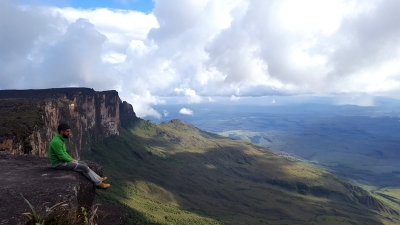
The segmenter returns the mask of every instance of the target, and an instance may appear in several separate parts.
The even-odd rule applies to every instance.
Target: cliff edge
[[[30,154],[41,156],[47,156],[48,145],[52,138],[57,132],[57,127],[60,122],[67,122],[71,127],[71,137],[67,142],[67,149],[71,156],[75,158],[79,158],[80,154],[90,150],[90,146],[94,143],[101,142],[105,138],[114,135],[119,135],[121,126],[134,124],[138,119],[131,105],[126,102],[122,102],[118,95],[117,91],[107,91],[97,92],[89,88],[58,88],[54,89],[30,90],[0,90],[0,114],[2,118],[0,122],[0,151],[15,155]]]

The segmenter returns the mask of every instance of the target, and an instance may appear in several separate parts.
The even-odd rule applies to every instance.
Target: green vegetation
[[[0,114],[2,117],[0,124],[1,129],[0,132],[0,137],[7,136],[12,136],[20,138],[20,137],[24,138],[31,134],[33,129],[42,127],[44,124],[42,117],[44,112],[40,106],[43,102],[43,101],[27,99],[2,99],[0,107]]]
[[[50,207],[45,206],[43,209],[35,209],[33,205],[29,201],[23,197],[25,201],[28,205],[31,211],[22,214],[26,216],[30,219],[24,224],[29,225],[87,225],[91,225],[95,224],[98,220],[97,215],[97,205],[92,206],[90,209],[84,208],[86,207],[81,207],[81,211],[71,209],[67,201],[60,202]]]
[[[71,101],[64,99],[54,99],[50,98],[46,99],[39,99],[33,98],[29,99],[19,98],[11,98],[9,99],[1,99],[0,111],[0,115],[2,116],[0,123],[0,127],[3,127],[0,131],[0,137],[8,137],[25,138],[30,135],[31,135],[33,130],[38,129],[44,126],[45,122],[43,118],[45,115],[45,109],[44,111],[45,104],[51,102],[56,105],[61,105],[65,106],[71,103]]]
[[[322,123],[321,119],[311,119],[301,122],[301,118],[293,119],[290,123],[286,121],[274,120],[276,123],[285,124],[287,128],[270,127],[265,125],[265,129],[261,131],[248,131],[252,129],[249,125],[247,130],[227,130],[218,134],[228,137],[245,140],[270,149],[278,153],[282,151],[289,153],[296,158],[329,171],[340,176],[365,185],[376,186],[380,188],[391,187],[398,187],[398,181],[400,178],[400,173],[398,165],[399,157],[397,151],[398,141],[397,132],[398,126],[393,125],[398,122],[397,118],[394,122],[389,118],[372,118],[364,117],[356,118],[352,121],[346,117],[342,118],[336,118],[331,121]],[[256,120],[248,124],[261,124],[261,118],[260,121]]]
[[[373,195],[375,197],[391,207],[397,210],[398,211],[400,211],[400,188],[396,187],[392,187],[378,188],[376,187],[363,185],[362,187],[366,190],[370,191]]]
[[[327,172],[300,162],[293,162],[279,156],[262,147],[239,140],[233,140],[205,132],[181,121],[175,120],[157,125],[143,120],[130,130],[122,130],[121,135],[108,138],[102,143],[93,145],[91,153],[82,157],[97,162],[102,165],[112,187],[106,191],[99,192],[98,201],[117,205],[127,211],[130,217],[129,224],[395,224],[399,222],[398,216],[372,210],[358,203],[357,199],[372,197],[365,191]],[[391,212],[389,207],[381,205]]]

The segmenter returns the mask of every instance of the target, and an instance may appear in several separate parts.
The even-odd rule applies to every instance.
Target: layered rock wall
[[[0,91],[0,95],[1,113],[5,115],[4,118],[0,118],[0,127],[7,128],[0,135],[0,150],[14,155],[27,154],[31,154],[41,156],[47,156],[48,147],[51,140],[57,133],[57,127],[60,122],[65,122],[71,126],[71,133],[70,138],[66,141],[67,145],[67,150],[73,157],[78,158],[82,152],[89,151],[91,144],[102,141],[103,139],[112,135],[119,135],[121,127],[121,120],[127,123],[131,123],[138,119],[133,111],[132,106],[125,102],[122,103],[116,91],[109,91],[97,92],[92,89],[86,88],[63,88],[59,89],[31,90],[12,90]],[[29,111],[29,118],[25,114]]]

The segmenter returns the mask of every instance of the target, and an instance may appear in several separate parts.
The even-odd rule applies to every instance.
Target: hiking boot
[[[103,181],[107,180],[107,177],[100,177],[99,180],[103,182]]]
[[[107,184],[103,182],[98,186],[96,187],[99,189],[108,189],[110,186],[110,184]]]

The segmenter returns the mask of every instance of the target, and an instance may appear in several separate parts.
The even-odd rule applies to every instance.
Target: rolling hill
[[[341,178],[322,170],[300,162],[291,161],[277,155],[268,149],[240,140],[235,140],[205,132],[187,123],[177,120],[173,120],[167,123],[156,124],[141,120],[132,127],[126,127],[121,131],[121,135],[107,138],[103,142],[93,145],[91,153],[85,154],[83,158],[92,160],[101,164],[113,188],[99,194],[99,201],[115,204],[124,208],[131,215],[130,224],[396,224],[400,223],[399,214],[399,205],[389,204],[367,191]]]

